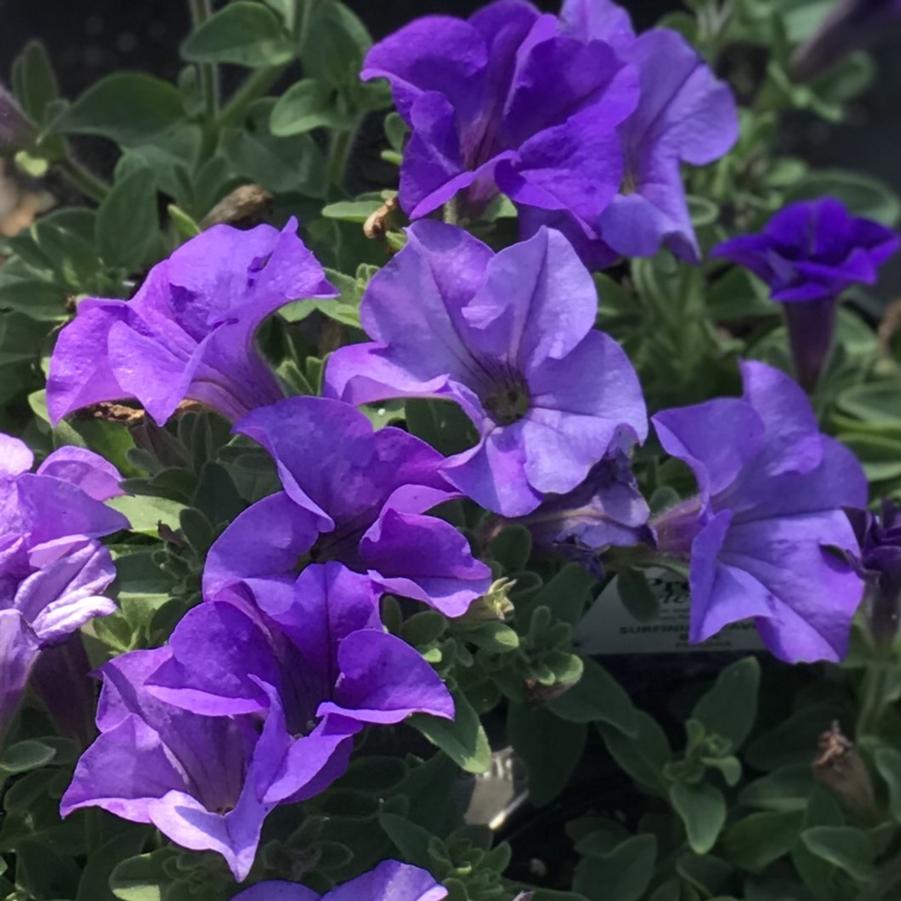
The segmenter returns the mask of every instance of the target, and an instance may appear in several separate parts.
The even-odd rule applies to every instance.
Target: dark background
[[[146,70],[173,80],[181,66],[176,49],[190,27],[186,1],[177,0],[0,0],[0,81],[7,81],[11,62],[28,38],[41,38],[50,50],[63,90],[70,99],[106,73],[122,68]],[[880,74],[874,87],[851,109],[848,121],[836,127],[807,116],[789,122],[782,135],[786,151],[802,156],[816,166],[843,166],[881,177],[901,192],[901,103],[901,28],[886,36],[886,42],[875,51]],[[433,13],[466,15],[484,4],[484,0],[345,0],[366,23],[376,39],[418,16]],[[679,0],[623,0],[639,28],[649,27],[665,12],[683,7]],[[896,264],[884,285],[896,294],[901,294],[901,264]],[[537,0],[537,6],[553,11],[559,7],[558,0]]]

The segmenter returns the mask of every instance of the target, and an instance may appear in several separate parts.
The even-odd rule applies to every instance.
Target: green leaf
[[[639,728],[637,711],[626,692],[604,667],[592,659],[586,657],[583,661],[584,666],[582,678],[561,696],[549,702],[547,706],[551,711],[562,719],[572,722],[603,722],[618,730],[625,736],[633,739],[638,736]]]
[[[157,851],[128,858],[117,865],[112,871],[109,882],[113,895],[121,901],[162,901],[166,896],[166,890],[172,880],[168,874],[166,865],[176,854],[169,848],[164,848]]]
[[[110,75],[95,83],[58,117],[51,124],[51,132],[63,134],[91,134],[108,138],[124,146],[132,146],[146,142],[175,125],[183,116],[181,95],[175,87],[166,81],[142,73],[122,72]]]
[[[274,135],[283,137],[308,132],[316,128],[325,127],[333,128],[342,124],[335,105],[335,98],[330,87],[314,79],[306,78],[296,83],[286,90],[277,100],[270,114],[270,129]]]
[[[112,838],[98,848],[91,850],[81,876],[75,901],[111,901],[115,898],[109,886],[111,874],[120,862],[139,853],[147,840],[149,832],[148,827],[129,824],[118,824],[118,830]]]
[[[669,796],[674,808],[682,820],[685,827],[689,844],[696,854],[706,854],[715,844],[726,819],[726,806],[724,796],[720,790],[706,782],[691,784],[679,782],[672,785],[669,791]]]
[[[52,899],[72,898],[77,890],[80,871],[75,862],[68,856],[64,856],[45,838],[34,837],[18,842],[16,848],[16,882],[29,898]]]
[[[43,43],[33,40],[27,43],[21,54],[21,94],[19,98],[24,110],[34,122],[41,123],[45,122],[45,112],[49,103],[59,97],[58,82],[49,55]]]
[[[531,534],[527,528],[518,524],[511,524],[504,527],[490,542],[489,549],[494,560],[498,561],[507,572],[516,572],[524,569],[528,562],[532,548],[532,539]]]
[[[341,201],[324,206],[321,213],[324,217],[352,223],[365,223],[370,216],[381,208],[385,202],[379,195],[378,197],[351,201]]]
[[[161,523],[173,529],[179,529],[181,511],[185,510],[185,505],[171,499],[147,496],[123,496],[114,498],[107,502],[109,506],[119,511],[129,519],[132,531],[156,536]]]
[[[401,636],[407,643],[417,647],[425,646],[440,637],[447,630],[447,621],[444,616],[434,610],[424,610],[418,612],[403,622],[401,629]]]
[[[312,197],[321,197],[327,188],[325,159],[322,152],[309,135],[296,135],[285,139],[263,133],[235,129],[223,136],[223,153],[233,169],[272,192],[278,194],[295,191]]]
[[[728,829],[724,837],[724,844],[730,860],[743,869],[756,873],[761,872],[774,861],[790,852],[796,843],[801,832],[804,814],[802,810],[791,812],[765,812],[755,813],[740,820]]]
[[[186,39],[181,48],[182,57],[192,62],[227,63],[253,68],[278,66],[287,63],[293,58],[294,50],[290,37],[277,16],[269,9],[260,3],[246,0],[234,0],[206,20]]]
[[[816,748],[818,738],[831,722],[843,719],[843,710],[833,704],[815,704],[802,707],[770,731],[754,739],[747,747],[744,753],[745,762],[755,769],[767,771],[797,764],[810,763],[811,748]]]
[[[544,605],[552,610],[555,619],[575,626],[581,618],[589,597],[591,589],[597,585],[596,577],[579,564],[569,562],[536,594],[530,597],[527,603],[518,605],[516,611],[517,620],[527,629],[533,610]]]
[[[428,868],[430,864],[429,845],[432,840],[431,834],[420,826],[403,817],[388,813],[383,813],[379,818],[379,823],[400,853],[403,860],[409,863],[422,867]]]
[[[739,795],[739,802],[745,807],[761,808],[778,812],[805,810],[815,783],[809,764],[799,764],[794,766],[781,768],[746,785]]]
[[[618,575],[616,583],[619,596],[622,602],[631,615],[639,622],[649,622],[657,618],[659,610],[658,598],[651,589],[643,570],[632,568],[627,568]]]
[[[757,660],[749,656],[730,665],[719,674],[713,686],[695,705],[691,717],[701,722],[708,733],[718,735],[731,741],[731,750],[739,749],[750,733],[756,717],[760,670]]]
[[[892,815],[897,823],[901,823],[901,753],[893,748],[878,748],[874,754],[874,762],[879,773],[887,785],[889,792],[889,807]]]
[[[641,785],[662,796],[666,795],[667,783],[663,776],[663,768],[672,759],[672,751],[665,733],[654,719],[642,711],[637,711],[636,716],[638,730],[637,737],[633,738],[603,723],[598,726],[607,746],[608,750],[619,766]]]
[[[627,839],[603,857],[584,858],[577,866],[572,887],[593,901],[640,901],[654,876],[654,866],[657,856],[657,838],[652,835],[638,835]]]
[[[56,755],[55,749],[37,740],[29,739],[14,744],[4,749],[0,757],[0,773],[4,773],[9,775],[23,773],[43,766],[51,761]]]
[[[853,827],[842,827],[819,826],[805,830],[801,836],[803,843],[810,852],[847,873],[854,879],[861,883],[867,883],[873,879],[876,871],[873,865],[873,848],[865,832]]]
[[[159,226],[157,212],[155,183],[150,169],[142,166],[133,170],[118,181],[99,207],[96,222],[96,240],[98,252],[106,264],[133,272],[137,271],[145,259],[152,242],[157,237]]]
[[[587,735],[585,724],[568,722],[560,719],[545,709],[529,707],[523,704],[509,703],[507,722],[507,735],[517,754],[523,761],[527,769],[530,800],[535,806],[542,806],[551,802],[565,788],[570,776],[581,758]]]
[[[364,56],[371,45],[371,38],[364,24],[347,6],[336,0],[320,0],[314,10],[307,39],[301,54],[306,72],[318,79],[337,86],[355,86]]]
[[[465,695],[458,690],[453,693],[455,708],[455,717],[453,721],[433,716],[417,715],[410,718],[407,722],[450,757],[456,764],[468,772],[478,774],[486,772],[491,764],[491,749],[481,721]]]
[[[415,436],[422,438],[446,456],[458,453],[476,444],[477,436],[471,422],[455,403],[441,400],[411,399],[406,401],[405,412],[408,428]]]

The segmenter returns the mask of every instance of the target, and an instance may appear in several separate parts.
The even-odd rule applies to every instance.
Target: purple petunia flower
[[[783,304],[798,379],[808,391],[814,388],[832,345],[838,296],[853,284],[875,284],[878,268],[899,249],[899,237],[892,230],[867,219],[852,217],[840,201],[828,198],[791,204],[775,215],[761,233],[736,237],[717,246],[711,254],[747,268],[769,285],[773,299]]]
[[[139,650],[117,657],[102,668],[103,684],[96,718],[100,735],[79,759],[72,780],[61,801],[61,813],[64,817],[81,808],[98,807],[131,822],[152,824],[175,842],[194,851],[216,851],[224,857],[237,880],[245,878],[253,864],[263,822],[275,805],[262,799],[286,751],[286,733],[277,695],[272,691],[269,711],[261,732],[252,716],[199,716],[157,700],[148,690],[147,679],[173,656],[167,647],[152,650]]]
[[[281,232],[265,224],[245,231],[217,224],[181,246],[169,258],[154,266],[132,301],[89,298],[79,304],[77,317],[61,331],[52,357],[47,387],[48,406],[53,423],[75,410],[98,402],[136,399],[160,426],[186,398],[205,404],[231,420],[283,397],[276,379],[253,345],[255,332],[264,319],[289,302],[301,298],[324,298],[336,296],[320,265],[296,235],[296,220],[291,219]]]
[[[244,600],[232,592],[229,601],[208,601],[189,611],[168,640],[171,656],[148,680],[149,691],[163,701],[205,716],[231,716],[268,711],[276,695],[286,730],[279,743],[285,750],[262,795],[265,803],[301,800],[321,791],[345,771],[355,736],[368,724],[397,724],[417,712],[453,719],[454,702],[436,672],[411,646],[383,631],[379,615],[379,594],[366,576],[352,572],[338,562],[308,566],[299,577],[290,596],[271,593]]]
[[[458,489],[487,508],[508,517],[525,515],[538,507],[547,493],[564,494],[582,482],[622,429],[634,440],[643,440],[647,430],[645,406],[635,370],[616,341],[593,329],[598,299],[593,280],[566,239],[558,232],[542,228],[533,238],[496,253],[461,229],[428,220],[409,228],[407,245],[371,281],[361,304],[361,320],[373,342],[343,347],[331,355],[326,372],[326,392],[356,404],[392,397],[432,397],[457,402],[480,431],[478,445],[445,461],[442,472]]]
[[[391,83],[397,109],[412,131],[401,172],[400,203],[411,218],[423,217],[463,191],[463,208],[476,214],[501,190],[516,202],[546,210],[572,210],[588,218],[603,207],[617,192],[623,165],[614,128],[635,108],[638,94],[637,73],[603,41],[586,41],[562,34],[559,21],[523,0],[497,0],[466,20],[445,16],[429,16],[418,19],[374,46],[365,59],[362,78],[386,77]]]
[[[272,594],[256,600],[262,609],[233,593],[229,601],[208,601],[194,608],[180,621],[165,648],[127,653],[106,665],[97,722],[101,735],[82,756],[61,805],[63,815],[94,805],[133,822],[152,823],[173,841],[191,850],[212,850],[222,855],[240,882],[252,867],[264,819],[278,803],[299,801],[321,792],[345,771],[355,735],[367,724],[397,723],[418,711],[452,719],[453,701],[437,674],[410,646],[383,632],[378,616],[378,598],[368,580],[336,563],[306,568],[289,599]]]
[[[438,884],[428,871],[418,867],[392,860],[380,862],[374,869],[340,885],[323,895],[304,886],[288,882],[272,881],[258,884],[238,894],[232,901],[440,901],[448,896],[448,890]]]
[[[348,404],[325,398],[295,397],[256,411],[240,421],[235,429],[259,442],[275,459],[284,490],[257,502],[237,517],[210,549],[203,578],[205,596],[213,600],[229,587],[243,583],[258,597],[274,592],[291,592],[300,566],[307,562],[340,561],[354,571],[366,574],[379,589],[420,600],[451,616],[460,616],[490,585],[490,569],[473,557],[466,538],[446,521],[424,514],[444,501],[460,496],[440,474],[441,455],[419,439],[395,427],[374,431],[366,417]]]
[[[17,150],[23,148],[33,141],[36,135],[36,130],[33,124],[25,114],[15,97],[0,84],[0,149],[7,150]]]
[[[115,577],[115,569],[108,551],[95,539],[129,527],[127,518],[103,505],[103,501],[119,493],[120,474],[107,461],[84,449],[65,447],[49,455],[36,474],[30,473],[33,460],[30,450],[19,440],[0,433],[0,740],[7,730],[32,671],[43,649],[65,644],[88,620],[114,612],[115,604],[103,594]]]
[[[599,553],[610,547],[633,546],[654,541],[648,524],[650,513],[647,503],[639,491],[630,466],[627,441],[624,446],[618,446],[593,467],[584,482],[567,494],[549,496],[536,511],[517,521],[528,528],[536,545],[549,549],[582,563],[594,571],[600,572]]]
[[[797,50],[792,58],[791,73],[796,81],[809,81],[820,76],[850,53],[874,45],[895,33],[901,18],[901,0],[839,0],[828,11],[822,22],[814,32]]]
[[[534,209],[520,211],[526,234],[545,223],[566,233],[588,265],[599,269],[620,257],[651,256],[664,244],[685,261],[698,262],[699,253],[679,169],[683,163],[699,166],[711,163],[726,154],[738,139],[738,119],[735,101],[728,84],[717,79],[698,52],[678,33],[668,29],[654,29],[636,37],[627,13],[609,0],[566,0],[561,15],[565,33],[586,41],[605,41],[614,46],[620,58],[639,72],[640,97],[636,110],[617,128],[624,165],[616,196],[586,217],[577,209],[556,212]]]
[[[733,622],[753,617],[766,644],[777,657],[791,662],[840,659],[846,652],[850,623],[864,592],[860,577],[829,546],[854,555],[859,548],[844,508],[866,505],[867,483],[858,461],[844,446],[819,432],[813,411],[802,391],[788,376],[761,363],[743,363],[744,396],[740,399],[724,398],[660,413],[652,419],[664,449],[693,468],[700,490],[699,496],[659,516],[654,523],[662,552],[690,556],[691,619],[689,636],[694,643],[705,640]]]
[[[901,608],[901,508],[894,502],[886,500],[882,503],[881,515],[875,515],[864,509],[848,511],[861,547],[860,556],[851,561],[860,575],[868,583],[869,620],[874,637],[881,643],[890,644],[897,633]]]

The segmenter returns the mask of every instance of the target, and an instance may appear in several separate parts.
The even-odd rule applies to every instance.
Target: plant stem
[[[68,154],[55,163],[59,172],[70,184],[85,196],[99,203],[103,201],[110,190],[110,186],[104,181],[92,173],[70,155]]]
[[[197,68],[208,122],[213,122],[217,118],[219,109],[219,69],[215,63],[198,63]],[[188,0],[193,28],[196,29],[212,15],[212,7],[211,0]]]
[[[317,0],[298,0],[298,5],[300,8],[300,13],[297,17],[294,23],[294,34],[298,54],[302,54],[308,35],[313,11],[315,7]]]
[[[348,161],[360,123],[359,119],[348,129],[337,130],[332,133],[329,146],[328,173],[329,184],[343,189]]]
[[[884,704],[888,668],[891,662],[890,655],[886,653],[884,649],[877,649],[872,661],[868,664],[863,681],[861,710],[856,727],[856,739],[858,743],[863,735],[870,733],[877,723]]]
[[[255,100],[262,96],[272,87],[282,74],[286,67],[282,65],[269,68],[258,69],[250,74],[232,96],[219,115],[217,122],[218,127],[222,128],[237,122]]]

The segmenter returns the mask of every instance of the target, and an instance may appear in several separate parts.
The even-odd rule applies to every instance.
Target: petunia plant
[[[41,42],[29,41],[0,85],[0,150],[13,177],[44,182],[49,207],[23,230],[0,240],[0,901],[700,901],[888,901],[901,893],[901,647],[901,315],[890,294],[901,206],[889,187],[858,171],[820,170],[786,150],[798,122],[829,130],[868,88],[875,65],[863,50],[898,16],[897,3],[691,0],[654,21],[646,4],[591,0],[428,3],[403,22],[393,5],[314,0],[192,0],[175,82],[137,71],[112,73],[72,98]]]

